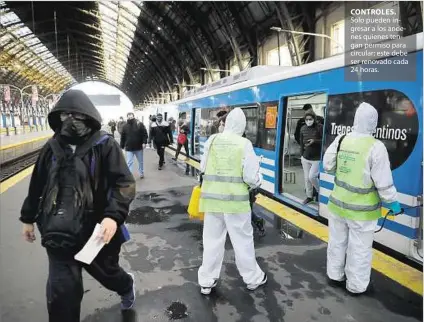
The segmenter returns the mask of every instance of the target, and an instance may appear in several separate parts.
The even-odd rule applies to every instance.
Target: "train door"
[[[319,197],[319,179],[322,139],[324,135],[324,117],[327,100],[327,94],[321,92],[307,94],[287,96],[282,98],[283,114],[284,114],[282,132],[280,146],[280,169],[279,192],[284,200],[297,206],[304,206],[312,212],[318,211]],[[305,123],[305,114],[308,121],[313,118],[309,114],[309,111],[316,115],[313,125],[309,127]]]

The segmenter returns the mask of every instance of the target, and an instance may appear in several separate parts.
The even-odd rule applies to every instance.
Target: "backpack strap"
[[[93,147],[106,141],[111,135],[104,131],[98,131],[92,135],[83,145],[77,147],[76,152],[75,150],[75,155],[82,159]],[[92,182],[93,182],[94,190],[97,190],[98,182],[97,178],[95,178],[96,154],[92,153],[89,163],[89,171]]]
[[[75,151],[75,155],[81,158],[86,155],[101,137],[101,135],[102,135],[100,131],[97,131],[83,144],[77,147]]]
[[[346,135],[342,135],[340,139],[339,140],[337,148],[337,152],[338,154],[341,146],[341,144],[344,139]]]
[[[53,162],[57,162],[63,159],[66,155],[64,151],[57,140],[55,138],[51,138],[48,142],[51,148],[53,153],[52,160]]]

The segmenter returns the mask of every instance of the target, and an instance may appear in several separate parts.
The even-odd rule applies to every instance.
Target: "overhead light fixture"
[[[158,26],[157,28],[160,32],[161,29],[162,28]]]
[[[155,44],[152,42],[154,41],[149,42],[151,43],[151,45]]]

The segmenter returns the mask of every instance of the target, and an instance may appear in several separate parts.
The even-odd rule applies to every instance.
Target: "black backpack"
[[[53,251],[58,251],[61,253],[70,253],[75,254],[81,249],[91,233],[90,228],[86,223],[89,218],[93,215],[94,208],[93,193],[97,188],[97,180],[95,177],[95,165],[96,161],[94,151],[92,154],[89,166],[82,160],[84,156],[97,145],[103,142],[111,136],[105,132],[99,130],[81,146],[77,146],[75,151],[72,155],[64,151],[57,140],[53,138],[48,141],[53,153],[51,166],[39,205],[37,219],[37,224],[41,234],[41,241],[43,246]],[[64,182],[60,180],[62,173],[70,176],[72,182]]]

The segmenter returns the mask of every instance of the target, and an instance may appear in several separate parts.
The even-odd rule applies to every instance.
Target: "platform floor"
[[[186,167],[181,163],[173,163],[168,154],[165,170],[157,171],[157,154],[148,149],[145,153],[145,180],[137,179],[137,196],[131,207],[128,223],[132,239],[123,246],[121,265],[136,274],[137,290],[138,297],[134,310],[124,315],[119,311],[119,297],[104,289],[89,276],[85,275],[85,296],[83,300],[81,322],[152,321],[179,321],[266,322],[305,322],[312,321],[333,322],[422,321],[422,298],[377,272],[372,273],[376,291],[372,296],[352,297],[341,290],[327,286],[325,272],[326,244],[305,232],[300,239],[285,239],[269,222],[266,237],[256,239],[257,258],[260,265],[268,274],[270,283],[254,292],[247,292],[236,268],[231,243],[227,241],[227,249],[221,274],[221,279],[215,292],[208,297],[201,296],[197,282],[197,270],[201,262],[201,223],[188,220],[186,210],[194,178],[185,174]],[[47,275],[47,264],[45,252],[39,244],[27,244],[20,235],[21,227],[18,219],[21,204],[28,190],[29,176],[0,195],[1,208],[0,223],[0,284],[1,320],[9,322],[46,322],[45,282]],[[255,211],[272,222],[274,215],[263,208],[255,205]]]
[[[13,133],[9,135],[11,136],[2,136],[0,139],[1,144],[0,147],[3,148],[11,145],[23,143],[31,140],[52,135],[53,135],[53,131],[49,129],[50,130],[38,131],[37,131],[22,133],[16,135]]]

